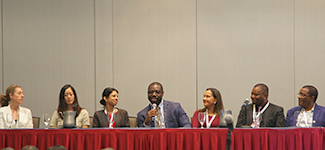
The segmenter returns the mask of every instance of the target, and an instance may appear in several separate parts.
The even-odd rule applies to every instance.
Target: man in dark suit
[[[158,125],[154,121],[157,120],[157,116],[159,116],[159,127],[168,128],[187,127],[191,127],[191,124],[187,115],[179,103],[177,103],[165,100],[162,99],[164,93],[163,88],[163,86],[158,82],[154,82],[149,85],[148,90],[148,98],[150,102],[151,103],[137,114],[137,126],[140,127],[154,127]]]
[[[292,109],[288,110],[287,115],[286,126],[310,127],[315,126],[320,126],[325,127],[325,107],[317,105],[316,100],[318,95],[318,91],[317,90],[314,86],[310,85],[304,85],[298,94],[299,106],[293,107]]]
[[[270,103],[268,100],[268,89],[267,85],[260,83],[262,84],[256,84],[253,89],[251,93],[252,104],[247,105],[246,108],[247,113],[245,113],[245,108],[243,107],[240,111],[237,122],[236,127],[241,127],[250,126],[254,128],[257,127],[284,127],[285,125],[285,120],[283,110],[283,108],[274,104]]]

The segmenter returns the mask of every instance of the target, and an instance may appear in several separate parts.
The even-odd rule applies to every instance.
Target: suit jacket
[[[285,120],[283,110],[283,108],[274,104],[270,103],[268,107],[264,112],[262,115],[262,120],[260,124],[261,127],[285,127]],[[250,126],[253,122],[253,104],[249,104],[248,106],[247,104],[247,121],[246,125]],[[239,127],[244,126],[245,118],[245,112],[244,108],[242,108],[239,113],[237,122],[236,127]]]
[[[320,126],[325,127],[325,107],[321,106],[320,106],[315,103],[314,111],[313,116],[313,121],[312,126]],[[294,107],[287,112],[286,125],[287,127],[292,126],[296,126],[296,122],[294,114],[295,111],[301,111],[302,107],[303,106],[297,106],[295,107]]]
[[[115,116],[115,127],[130,127],[130,125],[128,113],[126,110],[116,108],[118,109],[118,111]],[[109,123],[107,114],[105,114],[104,110],[99,110],[94,113],[93,123],[93,127],[108,127],[108,125]]]
[[[31,110],[27,108],[19,106],[18,110],[19,118],[17,123],[14,124],[16,125],[12,125],[12,128],[33,128],[33,122]],[[4,118],[0,119],[0,128],[8,128],[9,126],[9,125],[6,121],[7,119],[6,114],[12,114],[10,107],[10,105],[0,108],[0,113],[1,113],[4,115],[0,116]]]
[[[173,102],[165,100],[163,100],[163,105],[164,117],[165,127],[168,128],[187,127],[191,127],[191,124],[187,115],[181,106],[180,103]],[[151,106],[149,105],[146,107],[137,114],[137,126],[140,127],[146,127],[144,124],[147,114],[148,111],[151,110]],[[152,121],[148,124],[150,124],[150,127],[154,127],[154,121]]]

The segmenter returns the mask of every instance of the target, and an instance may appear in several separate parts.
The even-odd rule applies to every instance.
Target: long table
[[[153,129],[131,128],[129,129],[22,129],[0,130],[0,148],[8,147],[12,147],[19,150],[22,147],[26,145],[33,145],[37,147],[41,150],[45,150],[54,145],[62,145],[71,150],[98,150],[109,147],[118,150],[125,150],[129,149],[142,150],[184,150],[219,149],[223,150],[226,149],[226,142],[228,129]]]
[[[33,145],[37,147],[41,150],[45,150],[54,145],[62,145],[71,150],[98,150],[109,147],[118,150],[125,150],[129,149],[142,150],[205,150],[216,149],[225,150],[226,146],[228,129],[184,129],[180,128],[176,129],[154,129],[136,128],[114,129],[104,129],[22,129],[0,130],[0,149],[7,147],[12,147],[17,150],[26,145]],[[231,133],[231,149],[234,150],[325,150],[325,128],[270,128],[246,129],[236,128]]]

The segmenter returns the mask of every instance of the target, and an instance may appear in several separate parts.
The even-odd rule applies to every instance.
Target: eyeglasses
[[[297,93],[297,97],[298,96],[306,97],[307,95],[303,93]]]

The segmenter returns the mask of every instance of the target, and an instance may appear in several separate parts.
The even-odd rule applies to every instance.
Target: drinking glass
[[[42,116],[44,124],[45,124],[45,129],[48,129],[48,127],[51,117],[50,119],[50,114],[46,113],[45,112]]]
[[[200,122],[201,126],[201,128],[203,128],[203,124],[204,124],[206,118],[205,117],[205,113],[203,112],[198,112],[198,121]]]
[[[8,123],[9,127],[10,130],[12,128],[13,118],[11,113],[7,113],[9,114],[6,114],[6,122]]]

